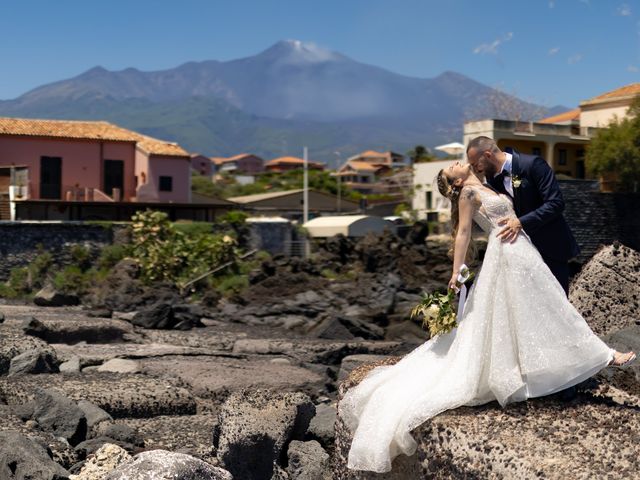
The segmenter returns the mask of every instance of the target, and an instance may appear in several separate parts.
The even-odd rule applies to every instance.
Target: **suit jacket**
[[[520,185],[513,188],[514,209],[524,229],[545,260],[560,261],[566,261],[575,256],[579,253],[579,248],[571,231],[562,214],[565,204],[553,171],[544,159],[538,156],[520,154],[514,149],[512,163],[512,182],[516,178],[520,178]],[[499,175],[489,180],[490,185],[502,193],[508,194],[504,186],[503,177]]]

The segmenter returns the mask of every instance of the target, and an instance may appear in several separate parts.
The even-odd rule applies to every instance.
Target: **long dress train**
[[[504,243],[496,236],[499,231],[497,221],[507,216],[515,216],[510,199],[476,187],[482,205],[474,213],[474,220],[490,237],[481,270],[470,293],[457,329],[448,334],[435,337],[414,350],[395,365],[379,367],[371,371],[361,383],[347,392],[339,405],[340,415],[354,434],[347,465],[351,469],[384,472],[390,471],[393,458],[400,454],[413,455],[417,445],[410,433],[414,428],[443,411],[465,405],[480,405],[496,399],[503,406],[509,403],[550,394],[572,386],[590,377],[606,366],[612,358],[612,351],[591,330],[585,321],[567,299],[564,291],[526,235],[522,232],[514,243]]]

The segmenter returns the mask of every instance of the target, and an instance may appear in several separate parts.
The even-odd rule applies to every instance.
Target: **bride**
[[[440,192],[451,200],[455,241],[453,272],[448,288],[454,288],[470,242],[472,220],[490,236],[482,267],[468,298],[458,328],[447,334],[436,336],[417,348],[394,365],[374,368],[361,383],[347,392],[339,405],[340,415],[354,434],[348,458],[349,469],[383,472],[390,471],[393,458],[400,454],[413,455],[417,446],[410,432],[425,421],[446,410],[465,405],[478,405],[497,400],[503,407],[509,403],[552,394],[583,381],[608,365],[625,365],[636,359],[633,352],[621,353],[607,347],[590,329],[586,322],[569,302],[563,289],[546,265],[526,234],[521,231],[515,242],[503,242],[497,237],[499,220],[515,215],[510,199],[485,187],[471,171],[471,166],[459,162],[438,173],[437,181]]]

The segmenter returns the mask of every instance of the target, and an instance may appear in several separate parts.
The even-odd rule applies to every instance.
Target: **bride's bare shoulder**
[[[477,188],[472,186],[467,185],[462,188],[460,195],[460,200],[466,202],[473,203],[471,204],[477,205],[481,204],[480,196]]]

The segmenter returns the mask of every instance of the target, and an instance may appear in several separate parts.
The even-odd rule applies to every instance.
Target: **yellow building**
[[[493,119],[465,122],[464,127],[464,145],[477,136],[482,135],[495,139],[500,149],[514,148],[522,153],[540,155],[548,162],[556,173],[570,177],[582,179],[586,177],[584,158],[586,147],[599,128],[604,128],[617,118],[625,117],[634,98],[640,95],[640,83],[635,83],[603,94],[580,103],[579,108],[533,122]]]

